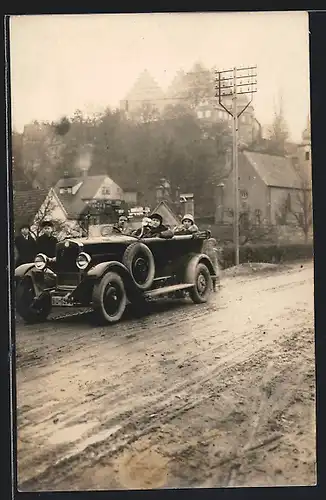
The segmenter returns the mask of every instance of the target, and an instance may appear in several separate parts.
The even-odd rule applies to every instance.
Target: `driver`
[[[141,238],[158,237],[168,239],[173,237],[173,233],[168,227],[163,224],[163,217],[159,214],[155,213],[148,217],[144,218],[142,222],[142,227],[136,230],[133,234],[137,237]]]
[[[113,226],[113,233],[116,234],[131,235],[132,231],[128,226],[128,219],[125,215],[121,215],[119,218],[118,223]]]

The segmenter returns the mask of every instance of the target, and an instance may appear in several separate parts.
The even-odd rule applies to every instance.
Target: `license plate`
[[[66,307],[72,307],[74,304],[63,297],[59,296],[52,296],[52,304],[53,306]]]

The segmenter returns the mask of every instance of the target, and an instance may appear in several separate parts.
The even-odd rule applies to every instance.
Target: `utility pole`
[[[216,71],[215,86],[216,92],[215,97],[218,97],[220,106],[228,112],[233,118],[233,158],[234,194],[234,235],[235,257],[235,265],[239,265],[240,260],[239,255],[239,183],[238,160],[238,120],[241,115],[248,107],[252,101],[253,97],[253,93],[257,91],[257,66],[241,68],[234,67],[233,70],[220,71]],[[239,112],[238,101],[238,94],[252,94],[249,102]],[[222,102],[222,97],[232,97],[232,110],[229,110]]]

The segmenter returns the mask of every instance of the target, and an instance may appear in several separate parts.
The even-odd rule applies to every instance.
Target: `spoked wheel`
[[[50,313],[52,306],[50,293],[43,294],[34,304],[35,294],[32,280],[30,276],[26,276],[16,284],[16,310],[23,320],[28,323],[35,323],[45,321]]]
[[[211,293],[212,289],[212,279],[209,270],[205,264],[200,263],[196,266],[194,274],[194,286],[189,292],[191,299],[196,303],[203,303],[207,301]]]
[[[108,272],[101,280],[99,283],[94,286],[92,299],[96,322],[101,324],[110,323],[114,323],[120,320],[126,308],[127,299],[125,289],[122,278],[116,272]]]

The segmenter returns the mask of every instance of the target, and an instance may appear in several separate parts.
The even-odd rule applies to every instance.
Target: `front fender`
[[[27,274],[31,269],[35,268],[35,267],[34,263],[24,263],[26,264],[22,264],[15,269],[15,277],[21,277]]]
[[[192,277],[194,273],[194,271],[198,264],[201,263],[205,264],[209,270],[210,274],[213,276],[218,276],[218,270],[215,269],[213,263],[209,257],[205,254],[195,254],[188,260],[185,271],[186,271],[185,276],[186,281],[192,282]]]
[[[112,261],[108,262],[102,262],[90,268],[87,272],[86,276],[92,279],[100,279],[110,270],[115,270],[118,272],[123,273],[123,275],[128,275],[129,277],[129,273],[126,267],[121,263],[117,261]]]

